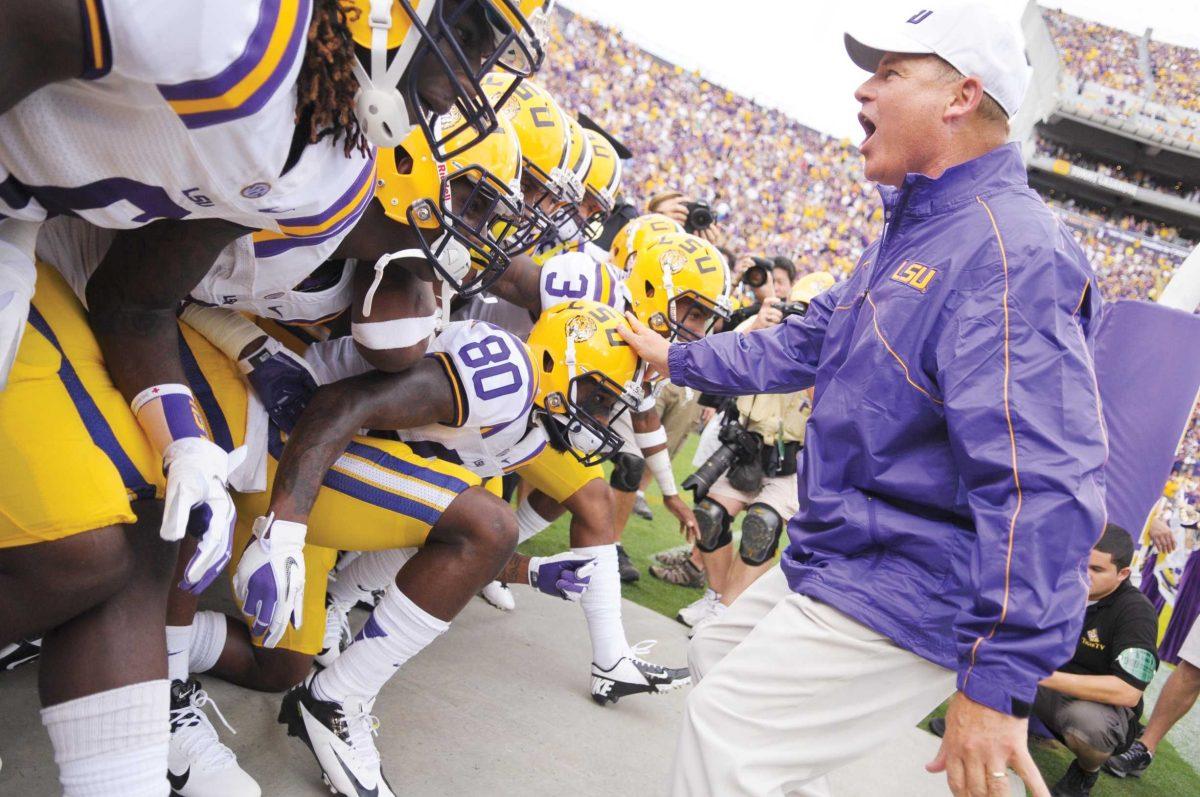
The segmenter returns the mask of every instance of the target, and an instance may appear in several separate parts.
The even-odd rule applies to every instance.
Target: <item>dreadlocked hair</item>
[[[357,58],[354,41],[349,31],[348,20],[359,15],[358,8],[344,6],[342,0],[315,0],[301,69],[297,80],[298,94],[296,120],[297,126],[307,126],[307,142],[314,143],[331,136],[335,143],[344,137],[344,150],[347,158],[356,150],[364,155],[369,154],[369,144],[353,111],[354,99],[359,84],[352,71]]]

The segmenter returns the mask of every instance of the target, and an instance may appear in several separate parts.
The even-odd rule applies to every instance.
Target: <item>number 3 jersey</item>
[[[440,458],[463,466],[482,477],[500,476],[530,461],[545,449],[548,441],[542,426],[530,423],[537,383],[525,344],[509,332],[477,320],[451,322],[433,339],[426,356],[437,359],[454,391],[455,417],[453,421],[394,431],[419,455]],[[367,370],[349,338],[311,345],[305,356],[320,382],[334,381]]]
[[[620,312],[626,310],[627,296],[620,271],[605,257],[596,257],[583,251],[573,251],[556,255],[545,262],[541,268],[539,283],[541,307],[543,311],[563,302],[584,299],[602,302]]]
[[[297,80],[303,59],[313,0],[160,0],[81,0],[85,71],[82,77],[40,88],[0,117],[0,211],[2,215],[36,222],[57,214],[76,215],[104,228],[132,228],[160,219],[222,218],[261,231],[273,254],[295,240],[320,241],[353,223],[372,197],[374,157],[356,153],[346,158],[341,141],[305,145],[286,171],[296,129]]]

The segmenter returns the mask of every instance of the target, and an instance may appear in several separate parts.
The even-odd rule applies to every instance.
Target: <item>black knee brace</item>
[[[639,456],[625,452],[619,452],[612,457],[613,469],[610,479],[610,485],[615,490],[627,493],[633,493],[640,489],[640,484],[645,468],[645,461]]]
[[[762,503],[754,503],[749,506],[742,521],[739,554],[743,562],[752,566],[761,565],[771,560],[776,551],[784,523],[780,515],[769,505]]]
[[[703,552],[710,553],[732,543],[731,519],[724,507],[715,501],[706,497],[694,506],[694,512],[699,529],[699,535],[695,545]]]

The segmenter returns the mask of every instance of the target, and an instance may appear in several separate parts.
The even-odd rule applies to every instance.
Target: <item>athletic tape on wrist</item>
[[[661,426],[649,432],[641,433],[635,432],[634,437],[637,446],[644,451],[650,448],[660,445],[665,445],[668,441],[667,433],[664,427]]]
[[[207,425],[191,390],[185,385],[168,383],[147,388],[137,395],[131,403],[131,408],[137,420],[157,452],[162,454],[171,442],[190,437],[210,438]]]
[[[653,475],[664,497],[674,496],[678,494],[671,463],[671,457],[665,448],[645,458],[645,462]]]

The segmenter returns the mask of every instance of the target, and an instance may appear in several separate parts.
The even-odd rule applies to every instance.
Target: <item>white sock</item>
[[[166,632],[168,678],[172,681],[186,681],[189,673],[189,665],[190,647],[192,636],[192,625],[178,626],[166,625]]]
[[[572,553],[596,557],[596,566],[592,573],[589,587],[584,593],[580,601],[587,622],[593,650],[593,662],[603,668],[611,668],[629,649],[621,618],[621,591],[617,561],[616,544],[573,548]]]
[[[53,746],[64,797],[166,797],[170,791],[166,777],[169,741],[169,680],[155,680],[118,688],[72,700],[42,709],[41,716]]]
[[[373,699],[396,670],[448,629],[449,623],[433,616],[418,607],[393,584],[387,589],[366,623],[354,640],[330,667],[320,672],[313,682],[313,693],[318,699],[344,702],[349,698]]]
[[[200,611],[195,615],[192,628],[192,637],[189,660],[189,669],[191,673],[204,673],[215,665],[224,649],[227,636],[227,618],[223,613],[212,611]]]
[[[544,519],[532,506],[527,497],[519,503],[516,513],[518,532],[518,542],[523,542],[549,527],[552,521]]]
[[[394,583],[396,575],[400,569],[416,552],[416,548],[405,548],[364,552],[336,573],[335,577],[330,579],[328,590],[334,600],[351,606],[360,601],[370,604],[374,601],[373,591],[384,590]]]

